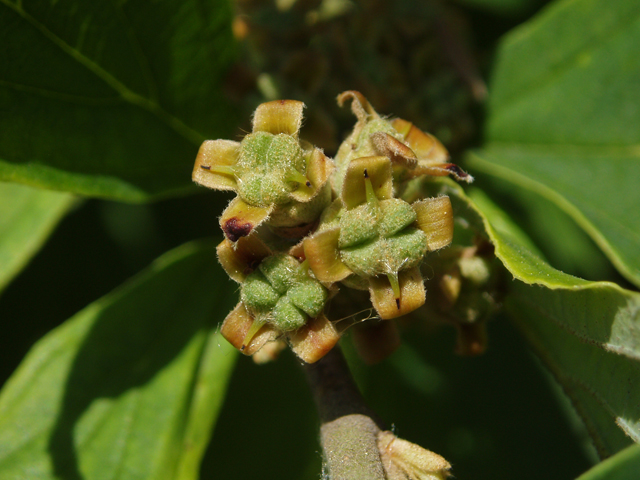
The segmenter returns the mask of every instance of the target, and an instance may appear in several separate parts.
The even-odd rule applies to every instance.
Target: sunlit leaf
[[[623,0],[566,0],[554,3],[533,19],[509,34],[501,43],[491,84],[485,147],[470,158],[470,166],[508,182],[513,186],[512,195],[518,196],[518,189],[528,189],[555,203],[573,218],[593,239],[628,280],[640,286],[640,218],[637,207],[640,203],[640,191],[637,187],[640,169],[640,71],[637,67],[637,47],[640,42],[640,3]]]
[[[565,391],[570,394],[572,388],[579,388],[607,411],[609,421],[604,429],[598,426],[602,419],[600,410],[596,419],[585,418],[587,425],[599,438],[601,447],[620,448],[620,437],[612,438],[609,427],[615,423],[631,438],[640,441],[640,377],[640,294],[623,289],[616,284],[605,282],[589,282],[553,269],[510,219],[479,190],[473,191],[469,202],[459,187],[452,188],[454,209],[463,214],[472,216],[475,209],[480,213],[487,232],[495,246],[496,255],[517,281],[510,285],[507,306],[513,318],[558,380],[566,385]],[[588,407],[578,413],[589,415]]]
[[[5,183],[0,183],[0,291],[7,285],[37,251],[73,203],[73,196],[63,193],[41,190],[15,184]]]
[[[529,189],[514,189],[513,184],[494,176],[476,173],[477,184],[499,204],[540,249],[549,263],[557,269],[585,279],[596,281],[619,278],[615,268],[593,240],[573,219],[553,202]]]
[[[640,468],[640,445],[633,445],[620,452],[613,457],[599,464],[581,476],[576,480],[633,480],[637,479]]]
[[[229,302],[231,282],[220,283],[221,268],[217,265],[214,245],[190,244],[166,254],[148,270],[121,288],[90,305],[38,342],[5,386],[0,396],[0,478],[50,479],[54,478],[197,479],[198,465],[207,443],[224,395],[228,378],[234,363],[235,353],[215,332],[216,324],[231,306]]]

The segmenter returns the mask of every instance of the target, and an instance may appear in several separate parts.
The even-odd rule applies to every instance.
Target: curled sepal
[[[227,274],[238,283],[242,283],[250,273],[254,271],[263,259],[272,254],[271,250],[255,235],[248,236],[239,238],[235,243],[226,238],[217,246],[218,260]]]
[[[396,322],[382,321],[367,321],[354,326],[351,331],[351,337],[358,354],[367,365],[374,365],[384,360],[392,354],[400,345],[401,340],[399,331]]]
[[[439,196],[418,201],[413,203],[412,206],[417,215],[417,225],[427,236],[428,251],[432,251],[437,250],[450,244],[452,240],[454,227],[452,205],[448,196]]]
[[[378,435],[378,447],[387,478],[391,480],[443,480],[448,477],[451,466],[443,457],[418,445],[399,438],[389,431],[380,431]]]
[[[413,151],[418,159],[424,161],[428,161],[438,163],[446,163],[449,158],[449,154],[447,150],[436,137],[419,129],[410,122],[399,118],[394,118],[391,123],[395,130],[402,135],[405,142]]]
[[[444,176],[451,175],[458,180],[470,183],[474,181],[473,177],[461,169],[458,165],[448,162],[449,158],[449,153],[439,140],[431,134],[424,132],[416,127],[411,122],[398,118],[391,121],[391,124],[397,132],[403,136],[404,143],[408,145],[415,154],[417,158],[417,165],[404,173],[410,177],[416,177],[425,175],[436,176]]]
[[[269,207],[260,207],[251,205],[242,200],[240,197],[235,197],[229,204],[220,217],[220,225],[225,235],[230,241],[234,242],[243,237],[247,236],[260,224],[267,220],[273,209],[273,206]]]
[[[406,145],[387,133],[383,132],[377,132],[371,135],[370,139],[379,155],[382,155],[387,157],[395,164],[401,165],[409,169],[412,169],[416,167],[418,163],[417,157],[413,150]]]
[[[245,355],[252,355],[259,350],[268,342],[276,340],[278,333],[274,327],[268,324],[262,324],[256,332],[251,331],[256,321],[249,313],[241,302],[227,315],[222,325],[220,332],[225,339]]]
[[[296,100],[277,100],[260,104],[254,113],[253,122],[253,133],[261,131],[270,133],[275,135],[280,134],[284,134],[291,135],[297,138],[302,123],[304,103]]]
[[[344,106],[344,102],[350,99],[352,100],[351,107],[352,111],[357,118],[359,123],[365,123],[368,119],[375,118],[379,118],[379,116],[362,93],[354,90],[351,90],[340,93],[337,97],[337,102],[340,107]]]
[[[353,208],[367,201],[373,193],[378,200],[388,199],[393,197],[392,172],[390,159],[384,156],[372,156],[358,158],[351,161],[347,168],[342,189],[341,196],[342,201],[347,209]],[[368,190],[369,185],[369,195],[367,195]]]
[[[313,363],[319,360],[331,350],[339,340],[340,336],[332,322],[327,319],[323,313],[317,317],[310,320],[301,328],[289,334],[289,339],[293,352],[304,361],[308,363]]]
[[[400,271],[397,275],[399,290],[395,289],[387,276],[370,277],[369,282],[369,289],[372,303],[381,319],[392,319],[409,313],[422,306],[425,302],[426,295],[422,276],[418,267],[412,268]]]
[[[335,228],[318,232],[312,236],[305,239],[303,245],[305,258],[309,261],[309,266],[318,280],[327,283],[332,283],[340,281],[344,279],[353,272],[342,262],[338,248],[340,233],[340,228]]]
[[[237,163],[240,146],[239,142],[227,140],[207,140],[200,147],[194,166],[192,174],[192,180],[196,183],[217,190],[236,190],[237,184],[233,166]]]

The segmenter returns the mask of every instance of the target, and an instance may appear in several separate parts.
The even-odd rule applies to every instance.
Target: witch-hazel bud
[[[399,118],[389,120],[379,115],[359,91],[346,91],[338,96],[338,103],[341,107],[348,98],[352,101],[351,109],[358,120],[351,135],[345,140],[339,149],[335,159],[337,167],[332,180],[335,189],[341,189],[344,178],[344,173],[353,159],[364,156],[382,155],[390,159],[393,165],[395,180],[402,181],[424,176],[452,176],[459,181],[472,182],[474,178],[455,164],[449,162],[449,154],[445,147],[432,135],[422,131],[409,122]]]
[[[439,197],[416,202],[415,206],[392,196],[392,184],[391,161],[386,157],[366,157],[351,160],[345,174],[341,198],[344,208],[320,226],[315,234],[304,240],[304,252],[316,277],[323,282],[348,282],[352,286],[358,284],[349,278],[355,276],[365,281],[374,307],[381,319],[394,318],[413,311],[425,303],[425,292],[419,267],[428,251],[440,249],[450,243],[453,231],[452,209],[448,197]]]
[[[221,330],[222,335],[240,351],[248,355],[254,354],[267,343],[283,336],[288,337],[295,353],[308,362],[315,361],[328,352],[339,339],[339,335],[329,320],[324,316],[323,311],[329,296],[328,290],[309,273],[308,264],[286,253],[273,253],[253,234],[234,243],[226,239],[217,247],[220,262],[230,276],[241,284],[241,301],[224,321]]]
[[[235,191],[238,195],[229,205],[220,218],[220,224],[227,238],[232,241],[248,235],[258,226],[266,221],[274,228],[295,228],[298,233],[301,226],[312,225],[329,202],[331,193],[328,181],[334,165],[319,149],[299,140],[298,135],[302,120],[303,102],[291,100],[279,100],[261,104],[254,114],[252,131],[240,142],[225,140],[210,140],[203,143],[196,159],[192,177],[195,182],[213,189]]]

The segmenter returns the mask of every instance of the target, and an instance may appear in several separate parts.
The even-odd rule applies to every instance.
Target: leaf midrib
[[[163,109],[157,101],[134,92],[123,83],[99,65],[57,36],[42,23],[25,11],[22,7],[21,2],[12,3],[8,0],[0,0],[0,4],[4,5],[19,15],[56,46],[87,69],[113,89],[126,102],[153,114],[187,140],[197,145],[204,141],[205,136],[188,126],[181,120]],[[149,78],[145,73],[146,67],[142,61],[141,69],[149,87]],[[140,64],[140,52],[135,54]],[[150,92],[155,91],[150,86]],[[20,87],[29,88],[26,85]],[[64,96],[63,92],[58,95]]]

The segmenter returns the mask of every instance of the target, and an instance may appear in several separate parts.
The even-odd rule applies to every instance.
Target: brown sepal
[[[422,306],[425,302],[426,294],[422,276],[418,267],[409,269],[398,272],[398,278],[400,289],[400,299],[396,298],[389,280],[386,276],[371,277],[369,280],[369,289],[372,303],[381,319],[392,319],[409,313]]]
[[[294,332],[289,334],[289,339],[293,352],[304,361],[308,363],[313,363],[319,360],[331,350],[339,340],[340,336],[332,322],[331,323],[322,312],[317,318],[309,320],[306,325]]]
[[[263,131],[274,134],[287,134],[297,137],[302,123],[304,103],[296,100],[276,100],[269,102],[263,103],[259,105],[254,114],[253,121],[253,132]]]
[[[235,243],[226,238],[217,246],[218,260],[227,274],[235,281],[241,283],[245,280],[246,276],[256,269],[259,264],[263,259],[272,254],[271,250],[255,235],[248,236],[239,238]]]
[[[268,342],[277,339],[278,333],[270,324],[265,324],[252,338],[248,345],[243,349],[243,343],[251,326],[255,320],[249,313],[241,302],[227,315],[222,325],[220,332],[224,338],[243,354],[248,355],[252,355]]]
[[[254,229],[268,218],[274,207],[259,207],[248,204],[238,197],[235,197],[229,204],[220,217],[220,225],[225,235],[230,241],[234,242],[241,238],[249,235]]]

